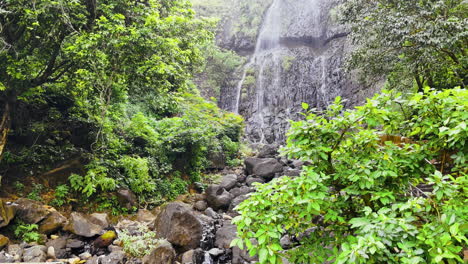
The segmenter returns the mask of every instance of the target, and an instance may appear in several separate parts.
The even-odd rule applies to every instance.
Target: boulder
[[[253,263],[257,263],[258,261],[258,256],[251,257],[247,250],[244,248],[242,251],[240,248],[236,247],[235,246],[232,250],[232,264],[236,264]]]
[[[203,235],[204,225],[200,217],[198,217],[188,204],[178,202],[174,202],[168,204],[161,213],[156,220],[154,230],[157,230],[157,234],[158,238],[164,238],[172,244],[185,251],[199,247]]]
[[[47,256],[46,252],[47,248],[44,246],[32,246],[34,247],[27,248],[24,250],[23,257],[23,261],[26,262],[45,262],[47,258]]]
[[[48,217],[51,213],[52,208],[43,204],[43,203],[36,201],[24,198],[20,198],[15,202],[17,214],[17,217],[23,221],[28,224],[36,224]]]
[[[247,186],[240,186],[242,187],[237,187],[230,190],[230,193],[234,196],[232,197],[237,197],[241,195],[245,195],[249,193],[253,192],[253,189]]]
[[[100,264],[122,264],[126,263],[125,260],[126,254],[122,251],[114,251],[109,254],[109,255],[100,257]]]
[[[16,213],[15,207],[8,203],[2,199],[0,199],[0,228],[7,226],[10,222],[15,216],[15,211]]]
[[[4,248],[4,247],[8,245],[9,241],[9,238],[0,234],[0,250]]]
[[[208,169],[211,169],[220,170],[226,167],[226,158],[223,152],[212,152],[208,154],[208,159],[210,162]]]
[[[131,190],[127,189],[119,189],[116,194],[118,200],[121,207],[123,207],[129,210],[131,210],[133,207],[137,207],[138,205],[138,200],[136,196]]]
[[[216,235],[215,245],[217,248],[226,249],[230,248],[230,245],[233,239],[234,240],[237,236],[237,227],[229,222],[225,221],[223,226],[217,230]]]
[[[300,176],[300,175],[302,171],[298,169],[289,169],[285,170],[283,174],[286,176],[293,177],[295,177]]]
[[[250,175],[255,175],[262,178],[266,180],[268,180],[272,179],[275,175],[275,173],[281,173],[283,170],[283,165],[275,159],[273,158],[267,158],[263,159],[255,158],[249,158],[245,161],[247,173]]]
[[[195,209],[199,211],[205,211],[208,207],[208,205],[206,201],[197,201],[194,205],[194,209]]]
[[[298,169],[302,169],[303,165],[304,167],[304,162],[299,160],[293,160],[291,165],[292,165],[293,168]]]
[[[238,205],[250,197],[246,196],[248,195],[242,195],[237,197],[232,201],[232,202],[229,208],[229,212],[234,212],[234,210]]]
[[[220,183],[219,184],[220,187],[225,189],[228,191],[232,189],[232,188],[236,186],[237,180],[237,175],[233,174],[229,174],[224,176],[223,176]]]
[[[220,215],[215,212],[210,206],[209,208],[207,208],[204,212],[205,215],[213,219],[217,219],[220,218]]]
[[[279,155],[278,150],[279,146],[275,144],[267,144],[262,147],[261,147],[257,156],[259,158],[273,158],[278,156]]]
[[[106,232],[95,240],[94,240],[93,244],[95,248],[105,248],[111,245],[113,241],[117,238],[117,236],[116,232],[111,230]]]
[[[154,215],[151,211],[143,209],[139,209],[137,215],[137,221],[145,224],[148,225],[152,223],[156,220],[156,215]]]
[[[109,218],[107,213],[94,213],[89,216],[89,220],[94,224],[99,226],[103,228],[107,228],[109,225]]]
[[[143,258],[143,264],[168,264],[175,263],[176,255],[176,253],[174,249],[170,243],[166,241],[163,241],[148,255]]]
[[[54,209],[51,209],[50,213],[45,219],[40,222],[39,227],[39,232],[48,235],[57,231],[63,227],[66,224],[67,220],[65,217]]]
[[[227,209],[229,206],[231,202],[234,197],[224,188],[219,185],[211,185],[206,189],[207,201],[208,205],[214,209],[215,210],[223,209]]]
[[[265,180],[262,178],[255,177],[253,176],[248,176],[246,182],[246,183],[250,188],[253,184],[254,183],[261,183],[261,184],[265,183]]]
[[[95,236],[99,234],[103,231],[104,227],[103,227],[92,222],[92,221],[89,216],[77,212],[73,212],[70,217],[69,221],[65,227],[63,229],[79,236],[87,237],[91,237]]]
[[[183,254],[181,258],[182,264],[193,264],[194,262],[194,258],[195,250],[190,250],[184,253]]]
[[[14,263],[15,261],[16,260],[12,256],[7,253],[3,251],[1,251],[0,254],[0,263]]]

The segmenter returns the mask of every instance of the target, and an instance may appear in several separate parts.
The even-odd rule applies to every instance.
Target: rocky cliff
[[[347,106],[356,105],[373,93],[374,89],[365,88],[354,80],[344,69],[345,58],[351,49],[345,28],[333,22],[333,9],[338,4],[338,0],[264,0],[249,4],[244,0],[225,1],[225,6],[232,6],[235,11],[223,14],[218,37],[218,45],[235,51],[239,54],[247,57],[247,62],[242,69],[234,73],[238,81],[236,85],[226,85],[221,88],[219,103],[222,108],[239,113],[245,117],[247,125],[246,134],[252,142],[270,143],[284,141],[289,119],[300,119],[301,103],[306,102],[313,108],[323,109],[331,103],[337,95],[347,100]]]

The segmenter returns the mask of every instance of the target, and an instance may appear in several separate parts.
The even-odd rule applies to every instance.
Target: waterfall
[[[247,125],[246,133],[250,141],[260,143],[271,143],[275,141],[283,141],[289,125],[288,120],[300,118],[297,113],[301,111],[301,103],[305,102],[316,108],[323,109],[328,105],[349,86],[348,79],[344,77],[341,70],[343,53],[345,42],[338,38],[330,42],[325,40],[341,32],[339,28],[334,28],[329,25],[329,11],[333,5],[334,0],[274,0],[266,11],[256,42],[254,51],[245,65],[240,79],[235,88],[234,97],[230,104],[231,111],[241,114],[245,117]]]

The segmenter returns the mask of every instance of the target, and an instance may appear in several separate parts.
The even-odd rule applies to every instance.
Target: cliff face
[[[284,141],[289,124],[287,120],[300,118],[302,101],[308,103],[311,108],[323,109],[331,103],[337,95],[347,99],[347,106],[357,105],[373,92],[373,89],[365,89],[343,70],[346,55],[351,50],[344,28],[332,22],[332,12],[338,1],[322,0],[272,0],[259,1],[252,5],[244,4],[245,0],[233,0],[226,3],[232,6],[240,6],[234,13],[223,17],[217,43],[248,58],[244,68],[236,73],[238,84],[221,87],[219,103],[222,108],[242,114],[245,118],[247,125],[246,132],[249,139],[253,142],[271,143]],[[261,16],[261,23],[255,16]]]

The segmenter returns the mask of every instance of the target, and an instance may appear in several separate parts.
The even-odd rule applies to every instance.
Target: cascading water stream
[[[246,133],[251,142],[264,143],[280,142],[284,140],[286,132],[289,126],[288,120],[300,118],[297,113],[301,111],[301,103],[305,102],[315,108],[322,109],[329,105],[333,98],[352,85],[341,72],[344,41],[334,45],[326,40],[341,32],[339,28],[331,28],[329,22],[330,10],[334,5],[335,0],[274,0],[266,12],[256,42],[254,52],[245,65],[240,79],[235,88],[235,93],[230,93],[225,97],[230,99],[225,104],[226,108],[245,117],[247,126]]]

